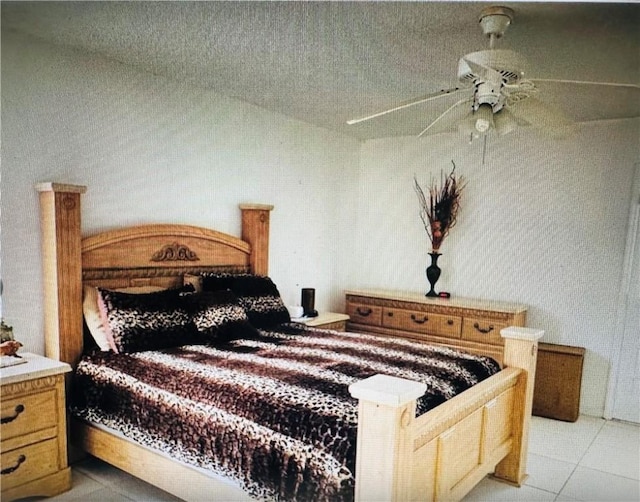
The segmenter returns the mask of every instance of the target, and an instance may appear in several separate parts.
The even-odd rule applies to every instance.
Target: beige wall
[[[120,225],[164,221],[208,226],[237,235],[240,231],[240,201],[275,204],[272,221],[271,273],[287,303],[299,302],[301,287],[316,287],[318,309],[342,308],[342,294],[335,289],[335,267],[341,234],[334,221],[349,192],[351,173],[357,170],[360,142],[204,90],[135,71],[114,62],[51,47],[3,32],[2,47],[2,241],[3,313],[28,351],[44,352],[38,207],[34,183],[51,180],[89,186],[83,198],[83,228],[87,234]]]

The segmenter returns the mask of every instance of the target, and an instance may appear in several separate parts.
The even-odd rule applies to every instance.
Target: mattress
[[[78,418],[111,429],[137,443],[155,449],[181,461],[226,477],[258,500],[353,500],[357,422],[357,402],[348,392],[349,384],[379,373],[425,382],[428,391],[417,402],[417,415],[423,413],[499,371],[498,363],[489,358],[395,338],[314,329],[291,323],[216,345],[189,345],[161,350],[121,354],[98,352],[84,356],[76,369],[71,400],[72,414]]]

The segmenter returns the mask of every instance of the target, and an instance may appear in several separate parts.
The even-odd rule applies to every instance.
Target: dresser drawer
[[[349,302],[347,304],[347,314],[350,316],[351,322],[370,325],[380,326],[382,317],[382,307],[378,306],[360,304]]]
[[[50,427],[55,426],[57,422],[56,393],[54,389],[50,389],[34,394],[16,397],[2,402],[1,409],[1,435],[3,441],[18,436],[23,435]]]
[[[58,440],[54,438],[48,440],[15,449],[11,451],[2,453],[0,462],[2,471],[1,478],[2,487],[3,491],[28,482],[48,475],[54,473],[59,470],[58,461]]]
[[[418,333],[449,337],[450,338],[460,338],[462,321],[460,317],[456,316],[444,315],[418,311],[393,308],[384,308],[382,316],[382,325],[385,327]]]
[[[500,331],[508,326],[508,324],[480,318],[465,318],[464,319],[462,331],[462,339],[470,341],[493,344],[496,345],[503,345],[503,340],[501,336]]]

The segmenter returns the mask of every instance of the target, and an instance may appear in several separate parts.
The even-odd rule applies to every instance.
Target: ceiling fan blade
[[[575,131],[575,124],[570,120],[561,112],[546,105],[534,97],[530,97],[509,105],[508,109],[517,120],[523,120],[530,125],[555,137],[565,137]]]
[[[561,83],[565,84],[586,85],[603,86],[618,87],[622,87],[640,89],[640,85],[636,84],[622,83],[606,82],[584,81],[575,80],[559,79],[548,79],[535,78],[529,79],[533,82],[540,82]]]
[[[394,112],[426,102],[444,97],[454,95],[461,92],[470,90],[467,88],[452,88],[454,89],[443,90],[402,103],[392,108],[363,117],[355,119],[348,120],[346,124],[352,125],[385,115]]]
[[[455,123],[461,119],[455,113],[450,115],[449,116],[446,121],[446,125],[443,127],[435,128],[436,125],[440,124],[443,118],[448,114],[454,110],[461,105],[466,103],[471,104],[474,100],[471,98],[467,98],[460,100],[448,108],[427,126],[417,137],[421,137],[428,132],[432,134],[439,132],[443,132],[446,128],[451,126]]]

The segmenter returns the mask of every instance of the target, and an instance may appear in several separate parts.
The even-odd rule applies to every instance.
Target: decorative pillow
[[[194,291],[192,287],[179,288],[144,294],[132,294],[98,288],[100,308],[104,324],[108,327],[107,333],[110,347],[117,353],[127,353],[148,350],[154,350],[202,342],[197,331],[193,327],[189,305],[184,299],[183,294]]]
[[[186,299],[190,302],[192,309],[192,321],[198,332],[209,342],[223,342],[239,338],[250,338],[257,335],[257,330],[251,325],[244,309],[239,303],[235,294],[229,290],[222,290],[190,294]]]
[[[96,287],[89,286],[85,286],[83,293],[83,311],[85,322],[90,333],[97,346],[103,351],[109,351],[111,348],[108,338],[107,331],[103,322],[98,303],[98,292]],[[139,294],[162,291],[167,289],[159,286],[136,286],[138,287],[120,288],[115,291]]]
[[[268,328],[283,323],[290,322],[290,315],[283,302],[276,286],[269,277],[249,274],[202,274],[202,291],[216,291],[229,289],[238,297],[240,305],[244,308],[252,325],[257,328]]]

